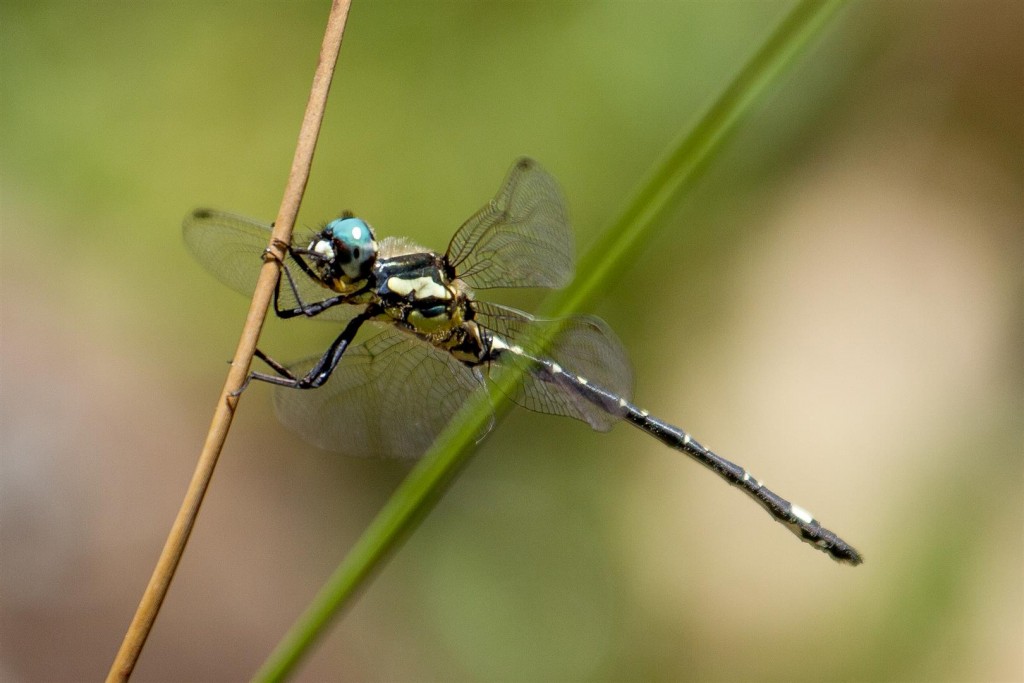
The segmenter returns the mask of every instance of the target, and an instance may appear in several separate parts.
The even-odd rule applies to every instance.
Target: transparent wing
[[[508,344],[528,345],[536,342],[532,341],[531,328],[544,324],[531,315],[515,308],[489,302],[474,300],[471,305],[475,313],[475,321],[495,334]],[[544,349],[533,349],[541,354]]]
[[[556,181],[532,159],[522,157],[514,164],[498,194],[460,227],[451,240],[445,257],[461,279],[476,289],[503,287],[562,287],[572,279],[574,264],[574,245],[566,205]]]
[[[278,388],[275,392],[275,407],[280,420],[306,440],[323,449],[355,456],[377,456],[410,459],[420,457],[473,393],[483,388],[481,379],[463,364],[419,339],[394,329],[374,327],[380,331],[371,338],[349,349],[325,386],[312,390]],[[304,374],[318,358],[309,358],[288,369],[297,375]]]
[[[507,344],[521,346],[529,356],[551,359],[566,370],[584,378],[590,383],[626,400],[631,401],[633,387],[632,368],[625,350],[610,328],[601,319],[590,316],[579,316],[557,321],[539,321],[520,311],[491,303],[475,302],[478,322],[499,335]],[[491,368],[490,376],[495,379],[510,368],[519,367],[524,371],[524,381],[510,398],[518,405],[537,412],[567,416],[584,421],[597,431],[609,430],[619,418],[550,380],[532,361],[517,354],[503,354],[503,361]],[[541,339],[556,328],[561,329],[546,345]]]
[[[211,209],[196,209],[183,220],[183,238],[190,252],[200,264],[225,285],[247,296],[252,294],[262,263],[262,255],[269,242],[272,229],[270,225],[246,217]],[[312,303],[331,297],[334,293],[306,275],[289,257],[287,265],[303,302]],[[329,321],[348,321],[359,311],[356,307],[341,305],[326,310],[315,319]],[[282,309],[298,307],[298,303],[286,280],[281,281],[279,305]],[[294,238],[293,246],[300,243]]]

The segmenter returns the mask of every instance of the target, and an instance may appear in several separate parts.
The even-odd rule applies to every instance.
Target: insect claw
[[[269,246],[264,249],[262,255],[263,262],[271,261],[275,261],[279,263],[283,263],[285,255],[288,253],[289,245],[280,239],[273,238]]]
[[[237,390],[232,391],[227,394],[228,398],[236,399],[245,391],[253,377],[252,373],[249,373],[246,377],[241,386]]]

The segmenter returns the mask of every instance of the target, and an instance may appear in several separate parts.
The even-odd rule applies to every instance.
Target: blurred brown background
[[[628,346],[637,368],[637,403],[688,430],[807,508],[866,553],[864,567],[843,568],[803,547],[746,499],[684,458],[625,426],[600,435],[573,421],[515,411],[493,432],[446,496],[323,641],[297,678],[379,681],[776,680],[1010,681],[1022,679],[1024,343],[1024,13],[1017,2],[854,2],[768,97],[637,262],[622,271],[596,307]],[[271,220],[280,199],[327,12],[327,3],[6,3],[0,7],[0,305],[0,619],[0,680],[94,681],[106,672],[180,503],[247,306],[191,262],[180,240],[180,219],[194,206],[209,205]],[[623,206],[641,178],[764,40],[790,3],[355,3],[300,224],[306,227],[353,208],[385,234],[405,234],[440,250],[456,227],[494,192],[512,158],[529,153],[559,178],[569,199],[581,253]],[[186,556],[135,674],[138,681],[229,681],[250,676],[408,470],[402,463],[340,458],[307,446],[275,422],[266,387],[254,387],[244,401]],[[316,353],[336,332],[327,324],[271,321],[261,346],[284,359]],[[527,308],[540,299],[529,293],[500,299]]]

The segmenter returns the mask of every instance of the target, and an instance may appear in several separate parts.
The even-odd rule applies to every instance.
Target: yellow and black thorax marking
[[[376,292],[380,305],[390,319],[434,343],[442,341],[465,320],[468,297],[446,277],[440,255],[430,252],[403,255],[380,261],[375,272],[377,284]]]

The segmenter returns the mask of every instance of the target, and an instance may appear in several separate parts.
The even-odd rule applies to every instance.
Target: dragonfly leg
[[[304,376],[298,377],[287,368],[257,349],[256,355],[278,374],[251,372],[235,395],[241,394],[253,379],[281,386],[298,389],[313,389],[322,386],[329,378],[341,360],[348,347],[363,323],[379,314],[379,310],[371,306],[351,320],[322,356]]]
[[[267,355],[258,348],[255,351],[255,356],[261,360],[274,370],[279,375],[284,378],[291,380],[297,380],[294,374],[286,367]]]
[[[282,264],[282,271],[294,298],[298,304],[298,307],[281,309],[279,302],[281,283],[282,278],[279,278],[275,287],[274,298],[274,310],[276,315],[284,320],[302,315],[308,317],[312,317],[333,306],[344,303],[345,296],[339,295],[310,304],[304,302],[295,283],[292,275],[287,265]]]

